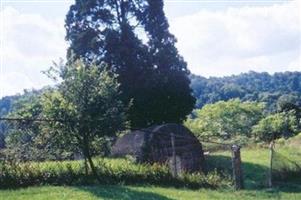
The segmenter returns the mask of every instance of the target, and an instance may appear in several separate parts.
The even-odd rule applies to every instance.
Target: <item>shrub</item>
[[[232,139],[238,136],[243,137],[251,137],[251,132],[252,126],[258,123],[258,122],[263,116],[262,110],[263,110],[265,105],[263,103],[251,102],[243,102],[238,99],[232,99],[228,101],[220,101],[216,103],[210,104],[205,105],[202,109],[198,109],[194,111],[191,117],[185,121],[185,125],[197,136],[200,138],[214,138],[227,140]]]
[[[223,177],[216,172],[212,172],[207,174],[199,173],[190,174],[185,173],[176,178],[172,177],[168,167],[156,164],[152,165],[146,164],[137,164],[125,159],[101,159],[95,159],[96,167],[101,181],[100,184],[149,184],[171,186],[180,187],[199,188],[206,187],[215,188],[228,185],[231,181],[228,179]],[[11,188],[24,187],[36,185],[81,185],[96,184],[97,182],[90,169],[86,175],[85,167],[81,161],[55,161],[38,163],[34,162],[19,163],[10,161],[1,161],[0,166],[0,188]]]
[[[299,129],[298,124],[298,120],[295,115],[296,114],[292,111],[285,113],[278,113],[271,115],[268,116],[259,121],[257,125],[253,126],[252,131],[253,133],[259,140],[267,142],[283,137],[287,138],[293,136],[298,130]]]

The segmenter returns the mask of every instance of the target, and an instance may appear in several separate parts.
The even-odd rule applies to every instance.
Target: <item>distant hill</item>
[[[247,73],[243,73],[239,75],[235,75],[223,77],[213,77],[207,78],[200,76],[194,74],[190,75],[191,82],[191,86],[194,95],[197,99],[196,107],[199,108],[209,103],[214,103],[221,100],[228,100],[234,98],[238,98],[244,101],[249,101],[247,100],[266,102],[276,109],[277,102],[285,100],[293,101],[295,104],[301,106],[301,72],[290,72],[276,73],[272,75],[265,72],[261,73],[251,71]],[[7,96],[0,99],[0,117],[6,115],[12,108],[13,103],[24,96],[29,96],[32,94],[39,94],[49,86],[39,90],[27,91],[22,95]]]
[[[216,77],[206,78],[201,76],[193,75],[190,76],[191,81],[191,85],[194,95],[197,99],[196,107],[200,108],[206,104],[216,102],[222,100],[228,100],[232,98],[238,98],[244,101],[250,100],[255,101],[266,102],[268,106],[268,110],[272,112],[277,110],[278,107],[285,102],[289,102],[301,107],[301,72],[290,72],[276,73],[272,75],[265,73],[259,73],[251,71],[252,72],[242,74],[218,78]]]

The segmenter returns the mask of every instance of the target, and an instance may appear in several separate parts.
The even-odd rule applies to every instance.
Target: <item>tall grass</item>
[[[300,179],[301,171],[301,134],[297,135],[297,136],[290,138],[286,140],[284,139],[280,139],[276,141],[275,150],[273,161],[273,173],[276,181],[284,181],[288,179],[292,180],[295,179]]]
[[[149,184],[170,186],[194,188],[201,188],[206,187],[215,188],[230,185],[230,180],[223,177],[216,172],[212,172],[207,174],[199,173],[190,174],[184,173],[180,176],[176,177],[172,177],[168,167],[156,164],[152,165],[146,164],[137,164],[125,159],[102,159],[98,158],[94,160],[101,182],[100,184]],[[90,170],[86,173],[85,167],[82,161],[59,161],[43,162],[39,163],[35,162],[18,163],[6,161],[2,161],[0,164],[0,188],[13,188],[37,185],[89,185],[99,183]]]

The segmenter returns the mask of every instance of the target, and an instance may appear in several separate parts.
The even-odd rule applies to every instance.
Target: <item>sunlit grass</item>
[[[95,199],[104,200],[232,200],[239,199],[250,200],[254,199],[267,200],[277,199],[284,200],[299,200],[301,197],[301,193],[293,191],[267,190],[247,190],[236,192],[232,190],[212,190],[208,189],[192,190],[161,187],[147,186],[100,186],[78,187],[57,187],[46,186],[42,187],[35,187],[10,191],[8,190],[0,191],[0,199],[11,200],[49,200],[47,199],[56,200],[97,200]]]
[[[88,200],[100,199],[113,200],[192,200],[209,200],[213,199],[220,200],[227,200],[242,199],[246,200],[257,199],[269,200],[273,199],[288,200],[297,200],[301,199],[301,177],[297,180],[288,179],[280,184],[278,184],[272,189],[267,189],[266,185],[269,162],[269,148],[257,147],[249,148],[242,148],[241,155],[243,163],[243,170],[245,177],[245,183],[246,189],[241,191],[234,191],[230,188],[209,189],[189,190],[191,189],[153,186],[153,184],[132,186],[126,186],[121,184],[117,185],[72,186],[66,187],[59,187],[49,186],[35,187],[13,190],[0,190],[0,199],[11,200],[57,200],[66,199],[79,200],[83,199]],[[149,166],[137,165],[130,161],[125,159],[95,159],[95,163],[105,165],[114,172],[122,174],[126,172],[129,173],[147,173],[147,170],[150,170]],[[212,153],[207,157],[208,167],[216,167],[222,169],[227,173],[231,173],[231,153],[229,149],[224,151]],[[275,150],[278,153],[301,164],[301,149],[284,145],[277,144]],[[66,161],[62,162],[55,162],[35,163],[44,170],[56,170],[60,168],[66,168],[71,165],[76,169],[76,166],[82,167],[82,161]],[[286,142],[293,142],[292,140]]]

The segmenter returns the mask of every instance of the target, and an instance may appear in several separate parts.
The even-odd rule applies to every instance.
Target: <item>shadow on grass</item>
[[[243,168],[245,187],[246,190],[256,190],[267,189],[267,183],[268,167],[261,165],[248,162],[243,162]],[[232,162],[230,156],[218,155],[211,155],[207,157],[206,156],[207,170],[215,169],[231,176],[232,174]],[[270,192],[276,192],[278,191],[296,193],[301,193],[301,173],[298,177],[290,178],[286,180],[279,181],[275,182],[275,188]]]
[[[94,195],[95,197],[107,200],[175,200],[165,196],[151,192],[138,191],[125,186],[114,186],[98,185],[100,186],[95,186],[77,187],[77,189],[83,191],[88,192]]]

